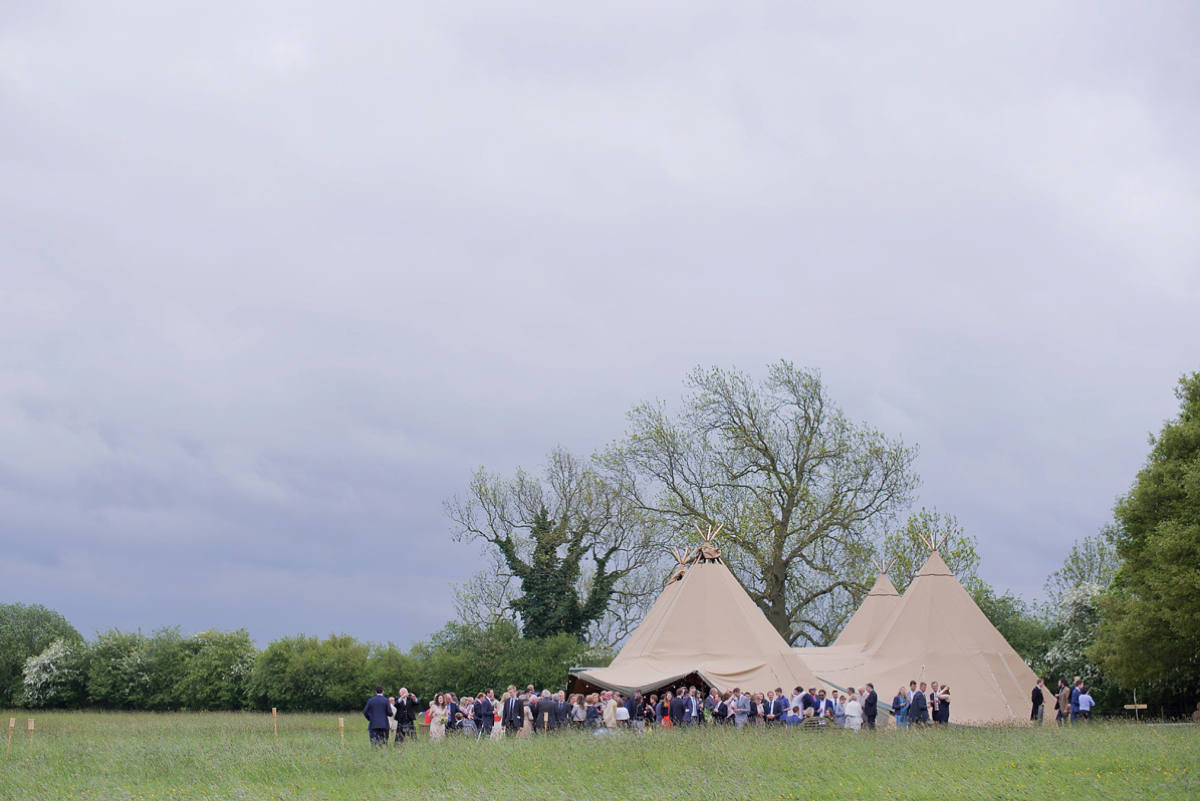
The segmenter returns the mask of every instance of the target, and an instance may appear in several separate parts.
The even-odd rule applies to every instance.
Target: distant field
[[[568,734],[531,740],[418,742],[382,752],[369,747],[362,715],[347,713],[346,748],[340,748],[336,715],[282,715],[276,745],[270,715],[256,714],[37,713],[33,760],[29,759],[28,712],[6,712],[1,720],[19,719],[10,754],[0,774],[0,799],[383,799],[387,798],[514,799],[886,799],[1200,798],[1200,727],[1098,724],[1067,729],[965,729],[875,733],[705,730],[598,738],[588,734]]]

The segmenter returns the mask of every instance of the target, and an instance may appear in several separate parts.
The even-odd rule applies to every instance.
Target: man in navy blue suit
[[[476,707],[476,724],[478,728],[478,738],[481,739],[485,736],[489,736],[494,726],[494,717],[495,713],[494,700],[494,690],[490,687],[486,692],[480,695],[480,702]]]
[[[789,699],[785,697],[781,688],[776,688],[775,692],[775,696],[771,703],[768,720],[769,723],[776,724],[781,723],[788,714],[789,706]]]
[[[371,744],[382,748],[387,745],[389,731],[390,705],[388,699],[383,694],[383,686],[376,685],[376,694],[369,699],[363,711],[364,716],[368,721],[369,736]]]

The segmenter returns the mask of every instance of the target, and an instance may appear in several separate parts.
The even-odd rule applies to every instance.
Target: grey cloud
[[[62,3],[6,6],[0,53],[0,505],[5,599],[50,604],[86,631],[110,626],[248,627],[261,641],[284,633],[340,631],[403,643],[433,631],[452,614],[448,584],[476,569],[472,549],[450,544],[440,505],[478,468],[533,467],[557,443],[585,453],[621,435],[625,410],[638,399],[677,399],[684,374],[697,363],[756,369],[781,357],[819,368],[848,414],[921,445],[922,502],[957,515],[981,541],[984,577],[1031,597],[1074,539],[1097,530],[1145,457],[1145,436],[1175,410],[1170,387],[1200,351],[1195,19],[1191,4],[1164,5],[1157,16],[1100,4],[869,5],[541,4],[212,4],[197,8]]]

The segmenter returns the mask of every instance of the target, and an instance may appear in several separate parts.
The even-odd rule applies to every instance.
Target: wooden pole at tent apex
[[[16,717],[10,717],[9,731],[8,736],[8,742],[6,752],[6,761],[9,756],[11,751],[11,743],[16,724]]]
[[[341,747],[344,751],[345,742],[344,737],[345,722],[344,724],[344,717],[338,717],[338,723],[341,742]]]
[[[30,752],[29,750],[30,761],[33,757],[33,744],[35,725],[34,719],[31,717],[28,721],[28,728],[30,744]]]
[[[277,712],[277,708],[272,708],[273,725],[274,729],[274,735],[276,743],[278,742],[278,733]]]

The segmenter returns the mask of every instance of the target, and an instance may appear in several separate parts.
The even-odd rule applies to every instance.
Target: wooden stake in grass
[[[278,742],[278,733],[277,712],[277,708],[272,708],[273,723],[274,729],[274,735],[276,743]]]
[[[340,737],[341,741],[341,747],[344,751],[344,731],[345,725],[343,717],[339,717],[338,721]]]
[[[35,726],[34,719],[30,718],[32,719],[28,719],[28,728],[30,743],[30,761],[33,757],[33,742]]]
[[[16,724],[16,717],[10,717],[9,731],[8,736],[8,742],[6,752],[6,761],[11,753],[11,743]]]

